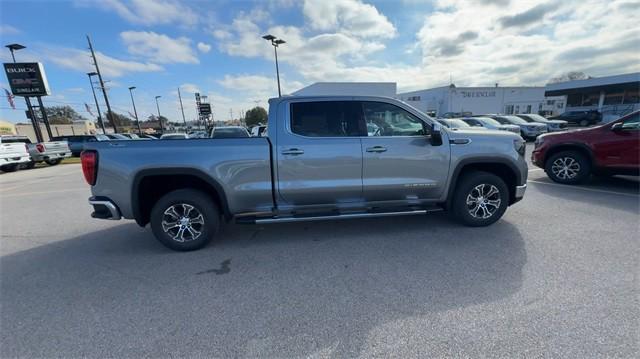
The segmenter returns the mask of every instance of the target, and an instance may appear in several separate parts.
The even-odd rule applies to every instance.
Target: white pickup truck
[[[0,170],[7,172],[12,172],[18,169],[21,164],[25,164],[30,162],[30,157],[27,146],[24,142],[20,141],[14,136],[0,136]]]
[[[27,168],[33,168],[37,162],[44,162],[50,165],[58,165],[63,159],[71,156],[71,152],[67,141],[53,141],[33,143],[31,141],[27,136],[14,136],[3,136],[3,142],[19,144],[28,151],[28,160],[24,164],[21,162],[20,166]]]

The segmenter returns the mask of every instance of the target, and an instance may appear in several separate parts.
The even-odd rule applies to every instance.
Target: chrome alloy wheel
[[[180,242],[186,242],[195,240],[201,236],[204,226],[204,217],[194,206],[183,203],[179,203],[171,206],[164,211],[162,221],[162,230],[175,241]]]
[[[471,190],[466,199],[467,210],[472,217],[480,219],[485,219],[490,218],[493,214],[497,212],[501,204],[501,198],[500,193],[497,187],[491,184],[481,184],[476,186]]]
[[[563,180],[569,180],[575,178],[579,174],[581,167],[579,163],[575,159],[571,157],[559,157],[552,163],[551,170],[556,177]]]

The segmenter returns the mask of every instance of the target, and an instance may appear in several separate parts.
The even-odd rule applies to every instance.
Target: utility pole
[[[87,73],[87,74],[89,78],[92,91],[96,107],[98,114],[98,118],[101,129],[102,127],[103,134],[106,134],[106,131],[103,119],[102,120],[101,112],[97,98],[95,91],[94,84],[91,77],[98,74],[94,72],[89,72],[91,73]]]
[[[277,53],[277,49],[279,45],[287,43],[283,39],[278,39],[274,36],[270,34],[266,35],[262,36],[262,38],[268,41],[270,41],[271,45],[274,47],[275,61],[277,77],[278,93],[279,97],[281,97],[280,81],[279,76],[279,69]]]
[[[187,131],[187,126],[184,112],[183,103],[181,97],[180,89],[178,86],[178,93],[181,110],[182,115],[185,129],[185,134]]]
[[[107,118],[111,123],[114,129],[114,133],[117,133],[117,128],[114,120],[113,115],[104,84],[99,68],[99,66],[95,54],[89,35],[86,35],[88,43],[96,70],[96,71],[103,94],[107,108],[108,112],[107,113]]]

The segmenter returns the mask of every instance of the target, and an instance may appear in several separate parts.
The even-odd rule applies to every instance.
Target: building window
[[[625,93],[623,101],[624,104],[636,104],[640,103],[640,91],[638,90],[627,90]]]
[[[421,100],[421,96],[411,96],[407,98],[407,101],[419,101]]]
[[[505,108],[505,114],[509,114],[507,115],[513,114],[513,105],[506,105]]]
[[[532,107],[531,105],[527,105],[526,112],[528,114],[532,113],[531,112]]]
[[[547,105],[551,105],[550,106],[555,104],[555,100],[547,100],[546,103]]]
[[[614,93],[607,93],[605,94],[604,105],[613,105],[622,104],[622,103],[624,92],[618,92]]]
[[[520,107],[521,106],[517,105],[515,107],[515,114],[519,114],[520,112]]]
[[[563,102],[559,102],[558,101],[557,106],[558,109],[562,109],[564,107],[564,103]]]

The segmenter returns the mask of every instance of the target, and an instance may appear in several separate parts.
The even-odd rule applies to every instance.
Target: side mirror
[[[430,142],[432,146],[438,146],[442,145],[441,125],[438,123],[434,123],[432,127],[431,133],[430,136]]]
[[[623,129],[623,123],[621,122],[617,123],[616,123],[611,126],[611,130],[615,132],[622,131]]]

